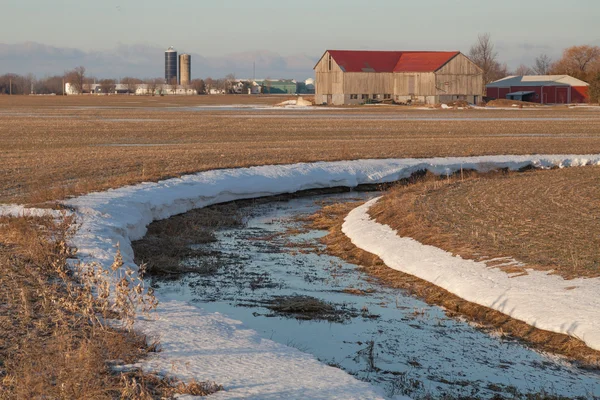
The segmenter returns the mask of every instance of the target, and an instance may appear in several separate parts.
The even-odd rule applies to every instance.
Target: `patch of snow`
[[[300,190],[392,182],[409,176],[416,171],[427,170],[440,175],[450,174],[463,168],[485,172],[497,168],[519,169],[531,165],[538,167],[600,165],[600,155],[551,155],[495,156],[411,159],[366,160],[306,163],[208,171],[153,183],[149,182],[85,195],[63,202],[76,211],[79,228],[72,244],[78,247],[78,258],[85,263],[95,262],[106,268],[111,266],[119,244],[125,265],[135,269],[131,241],[142,238],[151,222],[210,205],[234,200],[296,192]],[[232,393],[260,398],[291,398],[295,396],[317,398],[380,398],[380,393],[369,385],[358,381],[341,371],[321,365],[315,359],[296,350],[259,338],[256,332],[243,328],[240,323],[182,302],[159,304],[156,321],[146,321],[141,316],[135,324],[145,333],[158,334],[164,350],[141,364],[148,370],[158,369],[183,378],[214,379]],[[18,206],[5,205],[0,208],[0,214],[20,216],[25,213],[50,212],[28,209]],[[249,364],[249,360],[259,356],[258,348],[266,350],[265,365]],[[464,279],[463,285],[479,284],[478,279],[465,275],[454,279]],[[513,302],[501,296],[495,306],[505,309]],[[588,330],[579,326],[564,328],[575,334]],[[210,368],[226,361],[226,367],[214,372]],[[553,321],[569,323],[565,316],[558,314]],[[187,369],[171,370],[183,360]],[[210,347],[205,338],[211,338],[219,347]],[[565,291],[556,295],[562,299],[574,291]],[[595,295],[589,294],[589,301],[594,304]],[[594,321],[587,321],[585,326],[594,325]],[[228,393],[216,394],[226,399]]]
[[[453,108],[444,103],[442,103],[441,106],[442,109],[450,109]]]
[[[380,257],[387,266],[430,282],[468,301],[496,310],[540,329],[570,335],[583,341],[592,348],[600,351],[600,320],[599,316],[600,304],[600,278],[566,280],[561,277],[544,272],[527,269],[527,275],[507,274],[498,268],[490,268],[483,262],[467,260],[435,247],[421,244],[413,239],[399,236],[396,231],[386,225],[380,224],[370,218],[368,211],[379,198],[377,198],[351,211],[345,220],[342,230],[356,246]]]
[[[210,396],[211,399],[341,399],[384,399],[383,394],[369,384],[358,380],[340,369],[325,365],[310,355],[293,348],[260,337],[257,332],[244,327],[242,323],[218,313],[209,313],[194,306],[177,301],[164,302],[152,316],[154,320],[140,321],[137,326],[148,335],[160,338],[162,352],[170,355],[168,364],[162,357],[152,358],[142,364],[144,369],[164,374],[176,375],[182,378],[216,382],[225,386],[225,390]]]
[[[51,209],[35,208],[29,208],[21,205],[11,204],[0,204],[0,216],[17,217],[38,217],[51,216],[57,218],[61,216],[63,211],[55,210]]]

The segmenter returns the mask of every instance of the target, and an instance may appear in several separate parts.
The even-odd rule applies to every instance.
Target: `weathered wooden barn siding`
[[[394,95],[399,96],[408,96],[412,95],[417,96],[428,96],[436,94],[435,87],[435,76],[433,72],[421,72],[417,73],[394,73]]]
[[[331,61],[332,65],[331,71],[329,68],[329,52],[326,52],[315,68],[316,79],[315,84],[315,101],[318,105],[328,101],[328,95],[331,95],[333,104],[343,104],[344,100],[344,73],[332,57]]]
[[[459,54],[441,68],[435,74],[436,78],[435,82],[436,94],[441,96],[448,95],[475,95],[479,96],[483,95],[484,90],[483,77],[482,71],[470,60],[462,54]]]
[[[388,73],[356,72],[344,73],[344,92],[349,95],[354,94],[360,95],[365,94],[373,95],[374,94],[392,94],[394,78],[394,73]]]

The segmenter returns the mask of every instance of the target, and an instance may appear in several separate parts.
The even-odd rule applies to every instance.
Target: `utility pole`
[[[9,95],[12,95],[12,79],[9,79]]]
[[[65,93],[65,80],[63,76],[62,83],[62,94],[64,97]]]

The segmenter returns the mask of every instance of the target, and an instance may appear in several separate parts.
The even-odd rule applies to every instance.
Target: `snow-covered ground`
[[[542,167],[600,164],[600,155],[536,155],[532,156],[496,156],[413,159],[365,160],[270,166],[209,171],[153,183],[145,183],[86,195],[66,201],[65,205],[73,208],[77,214],[79,229],[73,241],[82,262],[96,262],[105,267],[110,267],[119,244],[126,265],[135,268],[131,241],[142,238],[150,222],[194,209],[227,201],[295,192],[299,190],[391,182],[408,177],[415,171],[427,169],[437,174],[449,174],[462,168],[483,171],[506,167],[514,170],[531,165]],[[355,398],[368,399],[382,397],[377,390],[337,369],[323,366],[312,357],[293,349],[258,337],[257,333],[244,328],[241,324],[218,314],[211,314],[186,303],[169,302],[159,305],[155,321],[139,320],[136,325],[145,333],[158,335],[164,350],[143,364],[145,369],[167,371],[180,378],[211,379],[225,386],[227,392],[216,395],[225,398]],[[571,333],[588,335],[590,324],[569,327],[574,313],[572,308],[569,315],[556,314],[552,321]],[[20,215],[35,212],[17,205],[0,207],[0,214]],[[514,300],[499,296],[497,306],[509,312]],[[481,280],[466,274],[461,277],[470,284],[479,285]],[[547,309],[537,308],[538,313],[551,314]],[[581,299],[583,304],[591,304],[589,299]],[[561,298],[571,294],[559,293]],[[584,295],[588,291],[575,291]]]
[[[258,400],[299,399],[383,399],[383,391],[357,379],[337,368],[325,365],[310,355],[293,348],[260,337],[257,332],[247,328],[240,322],[229,318],[219,313],[210,313],[180,301],[162,302],[151,321],[139,321],[137,328],[149,335],[159,337],[162,350],[161,355],[139,365],[147,370],[174,375],[184,378],[214,381],[225,386],[225,390],[212,395],[210,399],[254,399]]]
[[[573,336],[580,339],[593,349],[600,350],[600,295],[600,278],[566,280],[557,275],[552,275],[547,272],[528,269],[528,275],[510,275],[497,268],[489,268],[486,263],[463,259],[433,246],[424,245],[410,238],[399,236],[396,231],[386,225],[380,224],[370,218],[368,210],[380,198],[376,198],[350,212],[346,218],[342,230],[357,247],[379,256],[389,267],[423,279],[451,292],[468,301],[497,310],[514,318],[541,329]]]

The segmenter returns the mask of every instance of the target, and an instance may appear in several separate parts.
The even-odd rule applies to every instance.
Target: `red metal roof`
[[[432,72],[439,69],[459,53],[460,52],[402,52],[398,62],[394,68],[394,72]]]
[[[393,51],[357,51],[335,50],[329,50],[329,53],[344,72],[392,72],[400,57],[401,52]]]
[[[409,51],[359,51],[337,50],[329,50],[328,52],[344,72],[431,72],[436,71],[460,52]]]

